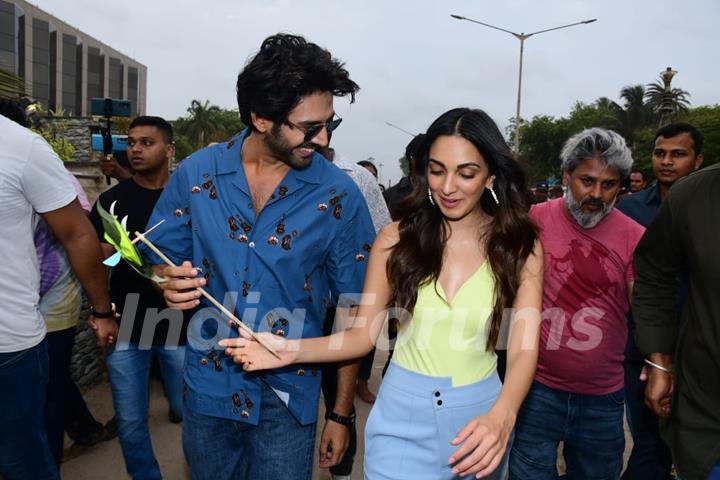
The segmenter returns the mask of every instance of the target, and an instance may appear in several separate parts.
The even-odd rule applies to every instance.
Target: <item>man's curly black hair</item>
[[[238,76],[236,87],[238,105],[242,121],[252,128],[251,111],[260,117],[279,123],[285,121],[290,111],[297,106],[303,97],[318,92],[329,92],[336,96],[350,95],[352,103],[359,86],[349,78],[349,74],[341,61],[333,58],[329,51],[313,43],[307,42],[303,37],[289,34],[276,34],[265,39],[258,52],[246,65]]]

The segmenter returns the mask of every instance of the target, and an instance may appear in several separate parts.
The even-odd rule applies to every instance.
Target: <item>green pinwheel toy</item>
[[[143,233],[135,231],[135,239],[131,240],[126,226],[127,222],[127,215],[120,222],[114,212],[116,201],[111,204],[109,213],[98,201],[97,206],[105,232],[104,239],[116,249],[116,253],[106,259],[103,263],[108,266],[115,267],[122,258],[135,270],[141,275],[157,283],[161,283],[167,280],[155,274],[151,266],[144,262],[135,245],[136,241],[142,241],[168,265],[175,268],[175,264],[147,239],[146,235],[162,223],[164,219]],[[278,354],[264,341],[260,338],[232,312],[219,302],[215,298],[202,288],[198,287],[198,291],[226,316],[230,324],[246,332],[248,336],[256,341],[279,359]]]
[[[104,239],[116,249],[116,253],[106,259],[103,263],[108,266],[113,267],[117,265],[122,258],[136,271],[144,277],[159,283],[165,280],[156,275],[150,265],[146,264],[134,244],[140,239],[131,240],[126,226],[127,222],[127,215],[120,222],[114,212],[116,202],[111,203],[109,212],[104,209],[99,201],[96,207],[101,218],[104,230]],[[145,232],[147,234],[163,222],[162,221]]]

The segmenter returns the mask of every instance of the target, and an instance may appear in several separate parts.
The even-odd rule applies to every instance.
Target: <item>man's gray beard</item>
[[[569,212],[581,227],[585,229],[589,229],[594,227],[600,223],[612,210],[616,202],[617,196],[609,203],[602,202],[603,206],[602,210],[594,213],[586,213],[582,211],[583,203],[576,200],[572,193],[571,189],[568,188],[565,198],[565,202]]]

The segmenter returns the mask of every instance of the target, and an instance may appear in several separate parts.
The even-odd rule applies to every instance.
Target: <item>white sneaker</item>
[[[334,480],[351,480],[351,476],[349,475],[332,475],[331,473],[331,479]]]

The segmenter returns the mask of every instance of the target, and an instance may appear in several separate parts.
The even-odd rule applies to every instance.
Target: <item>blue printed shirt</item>
[[[176,264],[188,259],[201,270],[207,281],[206,290],[256,332],[269,331],[290,338],[321,337],[324,318],[332,298],[360,294],[362,288],[370,247],[375,235],[372,221],[363,197],[350,177],[318,154],[314,154],[310,165],[302,170],[290,169],[257,216],[241,162],[242,144],[248,133],[247,129],[231,141],[202,149],[184,160],[171,177],[150,218],[149,226],[166,220],[147,237]],[[316,365],[293,365],[267,372],[246,372],[225,355],[217,343],[221,338],[236,337],[237,333],[209,302],[201,296],[201,304],[190,323],[185,365],[185,405],[196,413],[257,424],[261,407],[261,381],[267,382],[302,425],[316,422],[321,374]],[[152,264],[163,264],[162,260],[148,249],[142,252]]]

